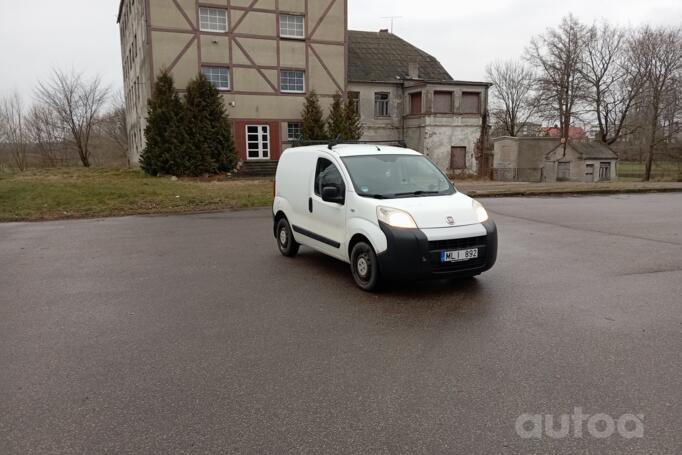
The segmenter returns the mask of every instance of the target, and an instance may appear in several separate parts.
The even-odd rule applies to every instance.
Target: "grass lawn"
[[[0,169],[0,221],[34,221],[73,218],[100,217],[160,213],[177,213],[266,206],[272,204],[272,179],[183,179],[174,182],[168,177],[150,177],[138,170],[72,168],[31,170],[24,172],[9,171]],[[633,191],[662,191],[669,190],[682,191],[682,183],[647,182],[583,183],[570,182],[554,183],[529,183],[464,180],[456,182],[458,189],[475,197],[540,195],[610,193]]]
[[[673,161],[654,161],[652,171],[653,169],[653,177],[662,180],[676,180],[682,173],[682,163]],[[645,164],[637,162],[628,162],[622,161],[618,163],[618,172],[619,176],[636,178],[637,177],[643,177],[645,170]]]
[[[153,213],[172,213],[261,206],[271,204],[272,198],[272,181],[267,179],[257,180],[228,179],[221,181],[200,181],[196,179],[182,179],[176,182],[166,177],[150,177],[138,170],[66,168],[33,170],[22,172],[0,170],[0,221],[43,220],[73,218],[98,217]]]

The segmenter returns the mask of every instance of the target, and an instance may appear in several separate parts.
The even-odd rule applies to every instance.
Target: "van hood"
[[[405,198],[381,200],[377,200],[377,206],[389,207],[399,209],[408,212],[414,219],[418,227],[422,229],[438,228],[469,225],[479,223],[472,205],[472,199],[464,194],[458,192],[451,195],[443,196],[429,196]],[[450,216],[454,222],[454,225],[447,222]]]

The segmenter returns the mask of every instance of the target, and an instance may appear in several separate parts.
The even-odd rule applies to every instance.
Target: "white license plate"
[[[472,249],[461,250],[449,251],[441,251],[441,262],[453,262],[466,261],[472,259],[478,258],[478,251],[477,247]]]

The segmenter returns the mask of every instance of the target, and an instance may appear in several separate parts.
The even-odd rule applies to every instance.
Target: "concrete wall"
[[[537,182],[541,181],[552,182],[559,180],[559,163],[566,163],[569,168],[568,178],[563,180],[591,182],[599,180],[599,170],[600,162],[611,162],[611,180],[617,180],[616,160],[606,159],[584,159],[581,154],[568,144],[565,153],[560,140],[556,138],[524,138],[502,137],[494,140],[494,154],[493,175],[496,180]],[[594,176],[587,176],[587,164],[594,164]]]
[[[555,138],[523,138],[501,137],[494,140],[493,163],[493,175],[496,180],[511,181],[522,181],[537,182],[548,179],[548,175],[554,175],[555,169],[546,164],[546,155],[560,145],[560,140]]]
[[[152,87],[152,80],[164,68],[169,69],[180,91],[200,72],[202,65],[229,67],[231,88],[223,92],[229,114],[234,122],[243,121],[267,124],[274,121],[285,130],[287,122],[299,120],[306,92],[298,95],[280,91],[280,70],[304,70],[306,91],[316,90],[325,111],[331,103],[331,97],[337,92],[344,92],[346,88],[346,44],[347,0],[337,0],[332,3],[317,1],[295,0],[214,0],[207,3],[194,0],[136,0],[136,11],[130,14],[131,20],[120,23],[122,34],[122,49],[127,46],[128,24],[134,22],[141,30],[139,34],[147,38],[142,58],[148,64],[144,71],[148,88]],[[228,33],[203,32],[199,30],[199,5],[226,9],[228,17]],[[279,37],[279,16],[284,13],[303,15],[305,19],[305,39],[288,39]],[[151,93],[149,89],[140,103],[128,102],[132,117],[144,118],[146,114],[146,101]],[[144,143],[136,143],[131,149],[131,159],[137,162]],[[124,80],[135,79],[135,74],[124,67]],[[271,143],[273,152],[282,149],[287,143]],[[246,144],[236,143],[238,152],[244,157]],[[122,0],[124,11],[134,0]],[[147,27],[144,19],[146,15],[150,20]]]
[[[402,133],[402,113],[404,108],[402,83],[393,84],[381,83],[351,82],[349,82],[348,91],[359,93],[359,107],[363,129],[363,140],[398,140],[403,138]],[[384,92],[389,93],[389,117],[375,117],[375,93]]]

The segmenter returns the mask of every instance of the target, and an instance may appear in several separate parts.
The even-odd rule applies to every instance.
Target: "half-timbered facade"
[[[131,161],[137,162],[144,145],[144,132],[147,103],[156,76],[165,68],[173,75],[177,87],[181,90],[200,72],[204,73],[224,95],[225,103],[234,126],[235,142],[240,160],[277,160],[282,150],[298,137],[300,130],[300,115],[305,95],[313,88],[319,95],[325,111],[336,92],[346,93],[347,53],[347,0],[121,0],[118,19],[120,27],[131,156]]]

